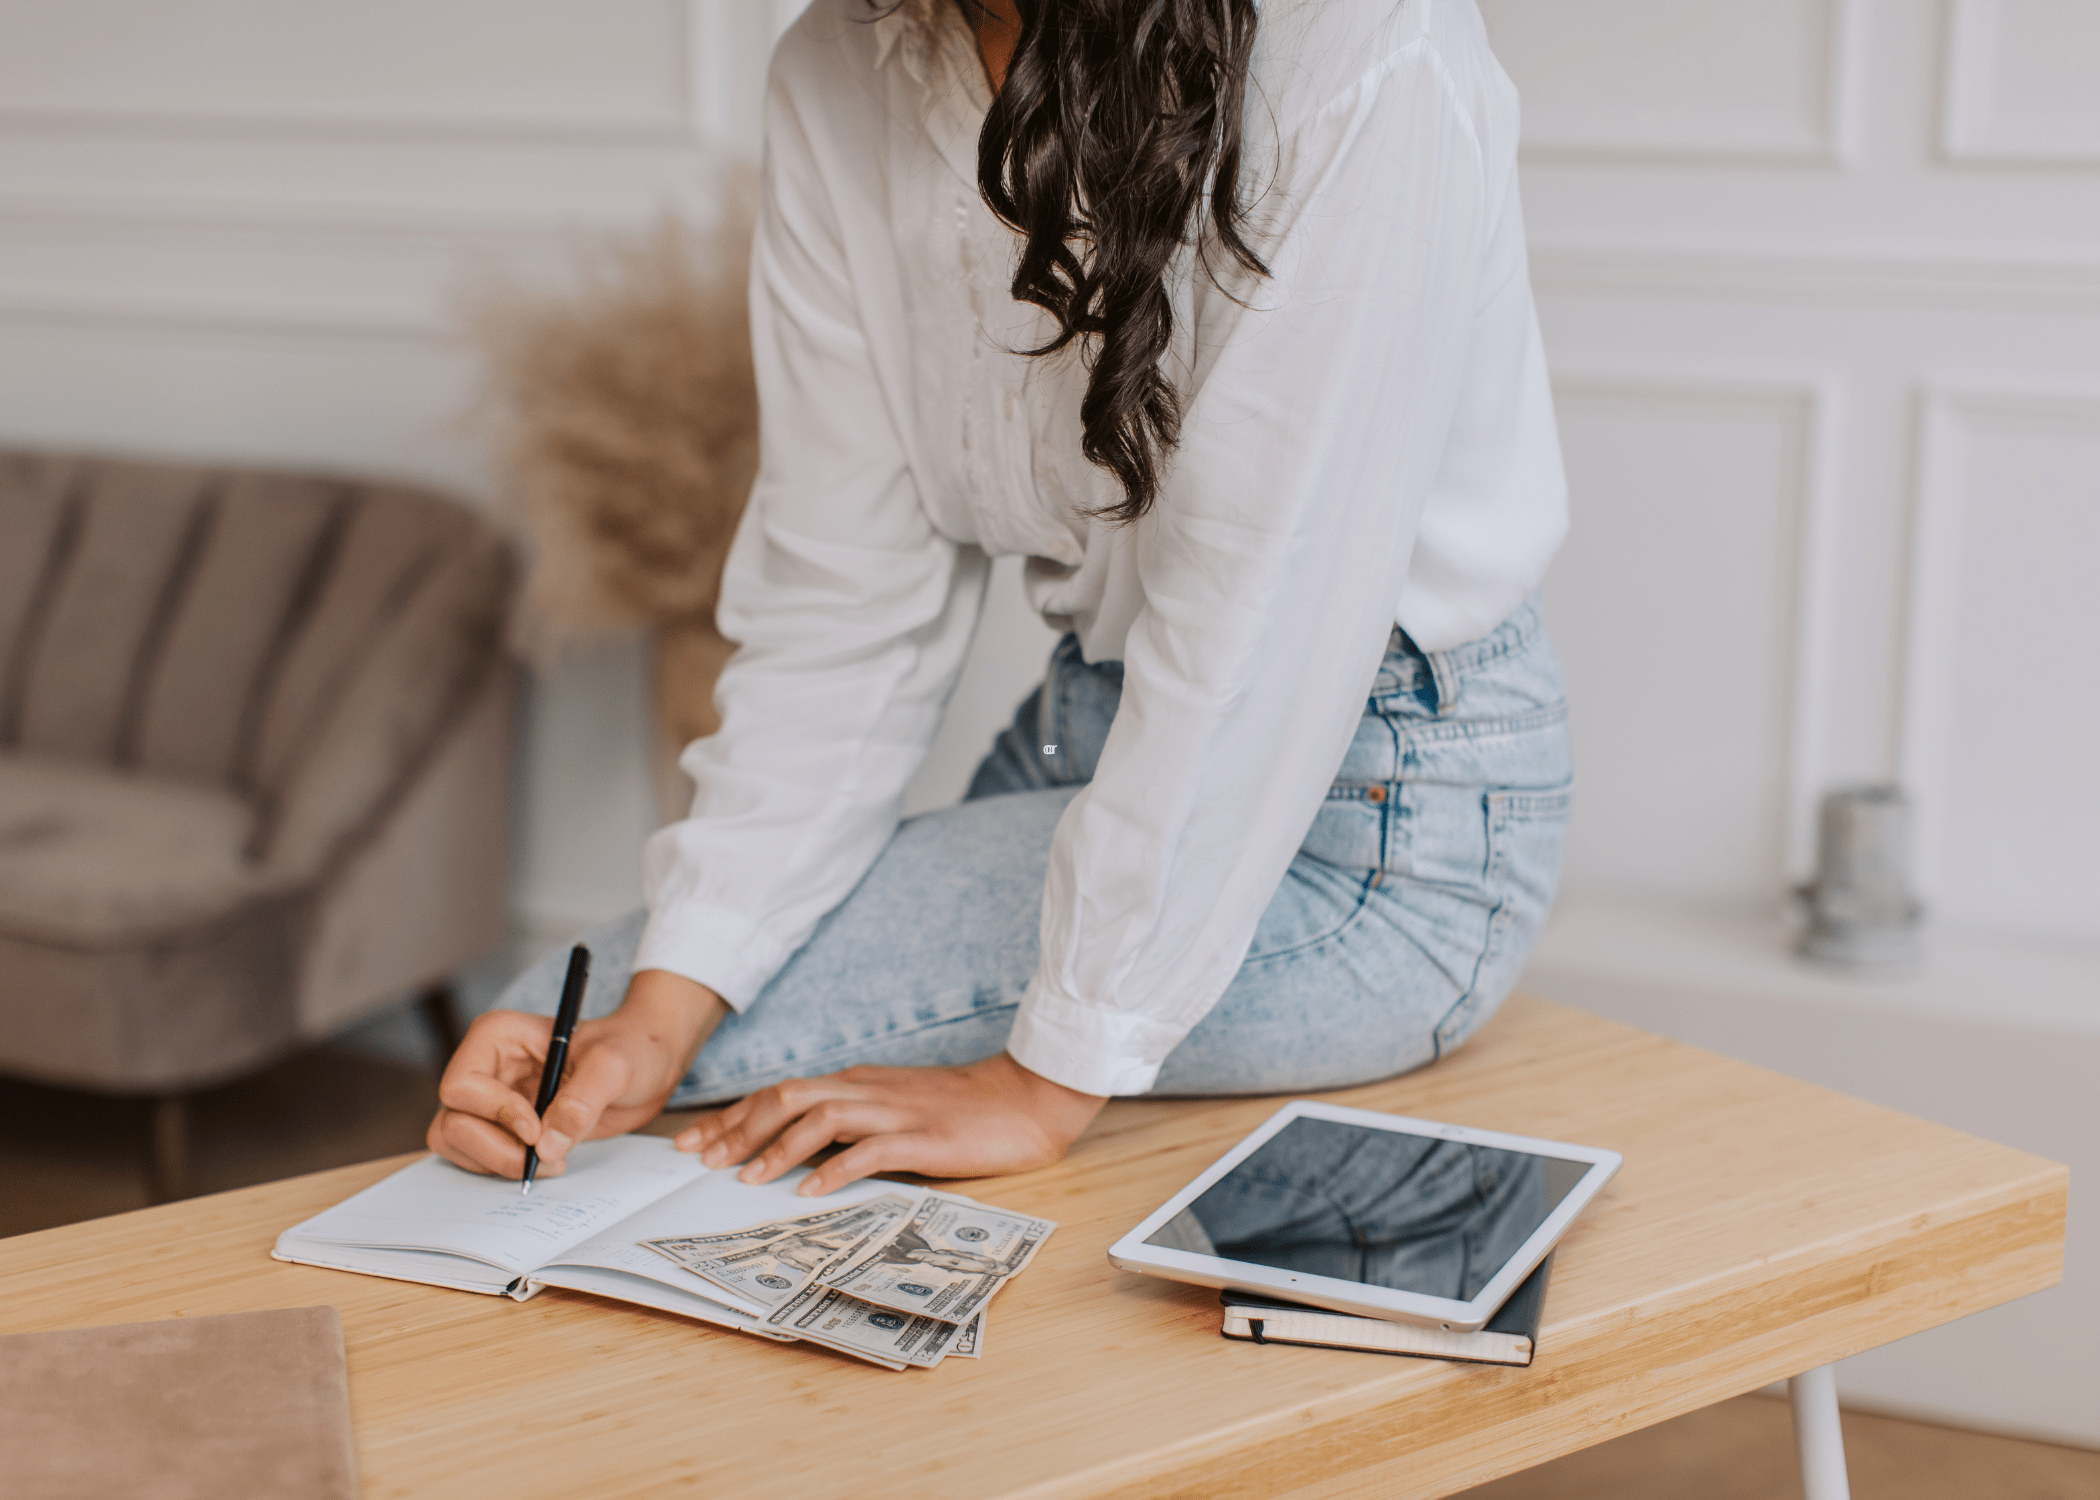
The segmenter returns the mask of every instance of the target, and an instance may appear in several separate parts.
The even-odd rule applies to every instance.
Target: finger
[[[893,1083],[909,1084],[923,1081],[931,1071],[944,1071],[923,1066],[905,1067],[874,1064],[856,1064],[833,1076],[850,1083],[876,1084]]]
[[[527,1098],[490,1075],[448,1068],[439,1086],[439,1101],[446,1109],[494,1123],[523,1145],[532,1145],[540,1140],[542,1124]]]
[[[896,1108],[864,1101],[834,1099],[818,1103],[790,1124],[771,1145],[738,1174],[740,1181],[756,1185],[772,1181],[834,1141],[857,1141],[865,1137],[900,1129],[905,1121]]]
[[[819,1092],[809,1087],[820,1080],[790,1080],[753,1094],[725,1108],[712,1122],[701,1122],[703,1163],[718,1168],[744,1161],[774,1136],[786,1121],[819,1097]]]
[[[936,1149],[933,1138],[913,1131],[868,1136],[815,1168],[797,1187],[798,1196],[820,1196],[879,1172],[915,1172],[932,1159]]]
[[[607,1108],[626,1090],[632,1071],[627,1059],[614,1048],[600,1046],[582,1053],[568,1074],[545,1115],[545,1134],[538,1148],[543,1159],[552,1165],[561,1163],[575,1142],[592,1138]]]
[[[674,1137],[674,1146],[681,1151],[692,1152],[703,1152],[721,1132],[721,1120],[727,1110],[714,1110],[702,1115],[691,1122]]]
[[[713,1167],[747,1160],[801,1115],[827,1100],[859,1098],[859,1092],[834,1076],[789,1080],[754,1094],[733,1109],[740,1117],[724,1131],[713,1147],[703,1153],[702,1161]]]
[[[488,1173],[515,1179],[522,1175],[525,1149],[508,1131],[480,1117],[451,1110],[441,1110],[434,1118],[426,1139],[431,1149],[456,1165],[475,1172]]]
[[[552,1022],[547,1017],[497,1009],[475,1018],[447,1065],[447,1070],[490,1075],[520,1091],[535,1085],[551,1038]]]
[[[723,1143],[729,1134],[750,1114],[751,1100],[746,1097],[696,1122],[689,1129],[704,1165],[714,1168],[726,1166],[734,1160]]]
[[[507,1011],[493,1011],[476,1018],[445,1067],[440,1083],[440,1097],[448,1104],[497,1121],[530,1143],[537,1128],[537,1116],[530,1106],[552,1029],[548,1018]],[[528,1115],[534,1123],[523,1124]]]

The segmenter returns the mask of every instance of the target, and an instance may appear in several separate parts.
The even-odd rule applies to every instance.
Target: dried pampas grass
[[[725,214],[724,228],[703,235],[669,218],[644,239],[601,245],[590,255],[575,289],[552,293],[502,283],[477,294],[467,308],[468,329],[486,356],[485,416],[492,425],[509,505],[525,531],[531,557],[520,643],[541,657],[571,640],[604,630],[711,623],[723,560],[757,466],[757,414],[745,290],[750,218],[742,211]]]
[[[715,678],[734,648],[713,627],[721,568],[757,468],[757,400],[751,362],[746,286],[751,221],[748,190],[733,194],[721,228],[703,235],[669,218],[647,237],[597,246],[574,289],[557,293],[500,283],[478,291],[465,308],[467,327],[487,363],[481,416],[492,432],[506,491],[504,505],[524,533],[530,566],[515,635],[524,654],[544,662],[569,645],[609,631],[644,628],[652,632],[657,723],[654,775],[664,816],[681,816],[691,789],[674,767],[679,749],[720,726],[711,695]]]

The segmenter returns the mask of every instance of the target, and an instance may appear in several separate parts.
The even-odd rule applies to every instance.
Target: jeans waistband
[[[1543,629],[1539,594],[1533,593],[1489,634],[1441,651],[1424,653],[1397,623],[1391,630],[1386,653],[1373,687],[1372,697],[1418,691],[1425,682],[1437,681],[1439,703],[1446,706],[1455,700],[1458,680],[1466,674],[1529,645]],[[1125,665],[1120,661],[1085,662],[1077,634],[1068,631],[1052,650],[1053,667],[1087,671],[1121,684]]]
[[[1394,627],[1372,691],[1374,697],[1419,691],[1426,683],[1435,683],[1439,712],[1447,711],[1456,700],[1459,681],[1464,675],[1530,645],[1544,627],[1539,596],[1535,591],[1494,630],[1472,641],[1438,651],[1424,652],[1397,623]]]

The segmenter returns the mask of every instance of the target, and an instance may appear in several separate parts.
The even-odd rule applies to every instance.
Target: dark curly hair
[[[987,206],[1024,239],[1011,294],[1054,317],[1058,335],[1025,355],[1047,356],[1078,342],[1089,378],[1081,409],[1084,454],[1119,480],[1124,499],[1098,513],[1122,523],[1136,520],[1152,507],[1181,428],[1180,396],[1160,367],[1174,327],[1167,275],[1177,253],[1192,240],[1207,275],[1211,243],[1255,276],[1269,273],[1242,233],[1248,210],[1240,186],[1242,113],[1258,17],[1254,0],[1016,0],[1021,36],[979,138],[978,182]]]

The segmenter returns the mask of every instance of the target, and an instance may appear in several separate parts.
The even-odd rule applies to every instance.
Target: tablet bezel
[[[1615,1151],[1301,1099],[1289,1102],[1113,1245],[1107,1257],[1117,1268],[1206,1286],[1267,1293],[1282,1299],[1336,1311],[1463,1332],[1482,1329],[1624,1162]],[[1586,1163],[1587,1170],[1537,1229],[1471,1301],[1440,1298],[1147,1244],[1145,1240],[1292,1121],[1304,1117]]]

